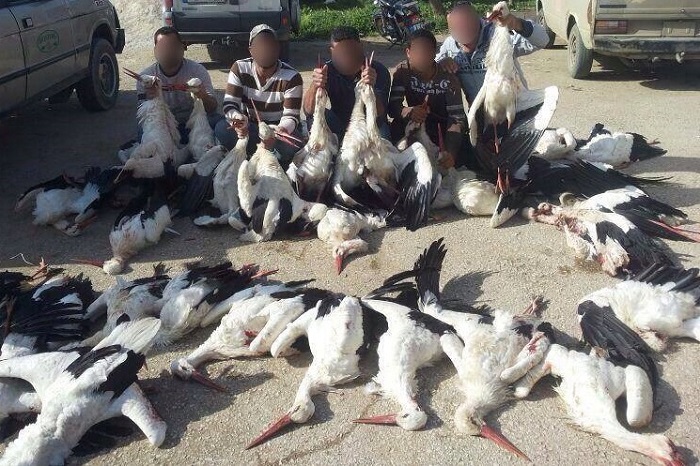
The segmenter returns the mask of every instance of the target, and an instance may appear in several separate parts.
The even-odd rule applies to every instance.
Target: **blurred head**
[[[419,71],[427,71],[433,69],[435,57],[437,50],[437,41],[433,33],[426,29],[420,29],[410,35],[406,52],[407,58],[411,67]]]
[[[350,27],[342,26],[333,30],[331,34],[331,42],[330,51],[333,64],[340,74],[350,76],[357,74],[361,69],[364,64],[365,59],[364,50],[357,29]]]
[[[186,47],[177,30],[170,26],[166,26],[158,29],[154,34],[154,55],[158,63],[163,69],[170,70],[179,67],[183,60]]]
[[[460,0],[454,4],[447,16],[447,21],[450,34],[459,44],[474,45],[478,40],[480,29],[480,16],[470,1]]]
[[[260,67],[264,69],[275,67],[279,59],[280,47],[275,31],[268,25],[262,24],[254,27],[250,34],[249,49],[251,56],[256,64]]]

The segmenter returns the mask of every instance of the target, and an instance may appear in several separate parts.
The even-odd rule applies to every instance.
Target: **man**
[[[205,67],[197,62],[184,58],[185,46],[177,30],[171,27],[167,26],[157,30],[154,35],[154,55],[157,62],[143,70],[141,74],[155,76],[159,78],[161,85],[182,84],[193,78],[200,78],[201,86],[193,92],[202,100],[207,113],[210,125],[214,128],[217,122],[223,119],[223,115],[217,113],[218,103],[215,97],[211,78]],[[188,119],[193,109],[194,102],[190,92],[185,90],[170,90],[162,93],[164,100],[177,120],[181,136],[181,143],[186,144],[188,131],[185,126]],[[137,82],[137,96],[139,104],[145,100],[153,98],[156,92],[154,88],[146,88],[141,82]],[[143,131],[139,126],[139,141]]]
[[[445,40],[436,56],[436,60],[445,71],[456,74],[459,79],[467,100],[471,103],[483,84],[486,71],[485,58],[494,29],[494,24],[481,17],[470,1],[461,0],[456,2],[447,17],[449,31],[451,35]],[[511,35],[515,57],[526,55],[546,46],[548,42],[548,36],[542,26],[531,21],[521,19],[510,14],[496,20],[515,33]]]
[[[332,108],[326,110],[326,117],[330,130],[342,139],[350,120],[350,116],[355,102],[355,85],[361,81],[373,86],[376,97],[377,113],[377,122],[382,137],[391,138],[386,116],[390,83],[390,76],[386,67],[374,59],[370,66],[366,67],[366,55],[357,30],[351,27],[338,27],[332,31],[330,48],[331,60],[327,61],[321,68],[314,69],[312,76],[312,83],[304,96],[304,110],[307,117],[308,128],[312,126],[315,103],[315,96],[317,88],[325,88]]]
[[[410,35],[406,51],[407,60],[399,64],[393,75],[389,104],[389,114],[393,119],[391,126],[392,138],[395,143],[404,136],[406,125],[411,121],[425,124],[426,131],[435,144],[439,143],[439,131],[446,145],[440,162],[444,169],[454,166],[464,139],[466,120],[459,81],[454,74],[448,73],[438,66],[434,60],[437,49],[437,41],[433,33],[425,29],[421,29]]]
[[[215,131],[218,140],[229,149],[233,148],[239,138],[248,137],[248,152],[252,154],[260,141],[256,110],[263,122],[274,127],[277,132],[290,135],[299,140],[301,136],[299,128],[301,100],[303,87],[301,75],[289,65],[279,60],[280,46],[274,29],[262,23],[251,30],[249,38],[249,50],[252,57],[235,62],[230,69],[223,106],[226,119],[217,124]],[[289,138],[277,138],[273,135],[262,143],[275,154],[283,167],[287,166],[298,149]]]

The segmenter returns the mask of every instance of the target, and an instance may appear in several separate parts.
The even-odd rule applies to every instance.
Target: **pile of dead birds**
[[[547,129],[560,95],[556,87],[534,90],[520,89],[514,121],[495,121],[475,103],[469,116],[478,171],[439,167],[445,150],[431,142],[423,125],[408,124],[405,138],[395,146],[379,136],[373,88],[361,83],[356,87],[356,103],[342,144],[324,122],[327,94],[320,88],[316,94],[316,114],[307,140],[286,170],[262,143],[249,158],[245,137],[230,151],[217,144],[202,103],[196,96],[194,110],[188,122],[189,142],[182,147],[175,119],[163,99],[159,81],[155,77],[135,75],[147,85],[156,88],[156,97],[141,104],[137,114],[144,131],[142,141],[119,152],[122,165],[106,168],[91,167],[81,176],[62,175],[29,188],[16,203],[16,211],[32,209],[35,225],[50,225],[69,235],[78,235],[107,207],[122,207],[109,234],[112,257],[97,264],[110,274],[122,273],[128,261],[143,249],[159,242],[177,217],[189,217],[199,227],[229,226],[239,233],[240,241],[264,242],[275,236],[316,230],[318,237],[330,246],[338,274],[347,255],[368,251],[360,233],[386,227],[405,227],[413,231],[427,224],[432,213],[452,205],[469,216],[491,215],[491,226],[498,227],[520,211],[529,219],[554,225],[562,231],[578,258],[598,262],[607,274],[635,273],[655,262],[674,262],[666,247],[658,238],[680,241],[698,241],[700,234],[682,225],[688,222],[686,213],[650,196],[644,187],[668,182],[663,178],[642,178],[624,174],[602,161],[620,165],[665,152],[636,133],[611,133],[598,123],[587,140],[576,140],[567,129]],[[260,122],[261,137],[277,137],[287,144],[303,144]],[[194,89],[199,84],[196,79],[183,86]],[[483,92],[490,93],[488,80]]]
[[[128,281],[119,278],[98,297],[84,276],[70,276],[44,264],[31,276],[15,272],[0,272],[0,314],[6,332],[0,353],[0,405],[3,425],[12,419],[22,427],[6,447],[0,464],[60,464],[71,455],[115,446],[114,436],[131,434],[109,423],[112,418],[127,416],[156,448],[163,442],[168,428],[139,386],[138,375],[150,348],[170,345],[196,329],[217,325],[208,338],[187,356],[171,362],[170,373],[220,391],[227,389],[199,372],[207,361],[260,356],[285,357],[310,350],[312,357],[290,409],[246,446],[252,448],[266,441],[288,425],[308,422],[315,413],[314,396],[360,377],[359,361],[375,350],[378,356],[376,372],[365,391],[395,401],[397,412],[354,419],[356,423],[397,425],[406,430],[422,430],[431,412],[419,403],[417,370],[447,356],[460,382],[462,400],[453,417],[457,432],[486,438],[523,459],[530,459],[490,424],[494,409],[525,397],[540,379],[550,373],[561,380],[557,388],[573,424],[628,450],[636,451],[668,466],[685,464],[673,442],[663,435],[642,434],[632,431],[648,425],[660,400],[655,396],[659,378],[655,354],[664,351],[666,339],[682,337],[700,340],[700,271],[656,263],[614,285],[581,298],[576,312],[589,353],[556,343],[559,334],[542,315],[545,301],[535,297],[522,313],[442,299],[439,274],[447,251],[441,238],[424,250],[411,269],[388,277],[381,286],[361,298],[314,287],[311,280],[283,282],[270,278],[274,273],[249,264],[236,269],[230,262],[213,265],[191,264],[175,275],[157,265],[152,275]],[[625,397],[627,429],[617,419],[616,399]]]

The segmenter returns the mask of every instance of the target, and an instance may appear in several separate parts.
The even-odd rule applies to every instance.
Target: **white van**
[[[274,28],[281,43],[281,59],[285,61],[289,60],[289,43],[292,31],[298,32],[300,23],[300,0],[163,0],[163,24],[175,27],[187,44],[207,44],[210,56],[214,61],[231,62],[247,52],[249,32],[256,25],[264,23]]]
[[[680,62],[700,59],[700,0],[537,0],[536,6],[539,21],[546,29],[550,36],[550,46],[556,35],[568,41],[568,66],[570,75],[575,78],[584,78],[590,74],[594,53],[633,60],[647,60],[672,59]]]

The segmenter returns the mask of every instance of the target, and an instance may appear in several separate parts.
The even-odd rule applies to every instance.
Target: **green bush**
[[[327,39],[334,28],[339,25],[345,25],[355,27],[363,36],[376,35],[373,27],[371,18],[375,8],[371,0],[337,0],[336,3],[325,5],[322,0],[302,0],[302,11],[300,32],[296,35],[297,39],[307,40],[314,39]],[[420,10],[424,19],[435,24],[434,33],[446,33],[446,19],[442,17],[436,17],[427,0],[419,0]],[[475,4],[478,10],[483,13],[491,8],[495,1],[476,1]],[[533,4],[532,0],[525,1],[515,1],[512,9],[517,10],[531,8]],[[453,1],[443,2],[447,10]]]

